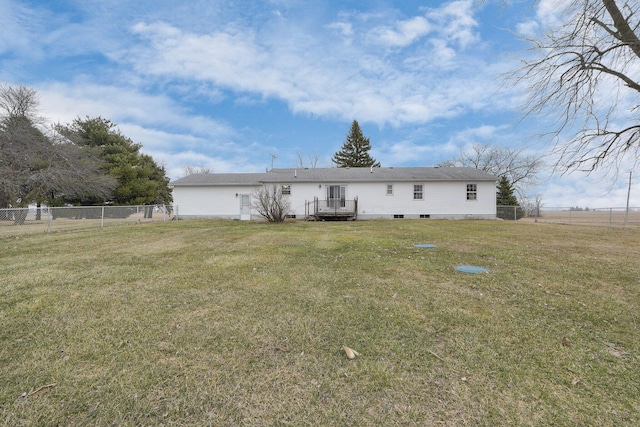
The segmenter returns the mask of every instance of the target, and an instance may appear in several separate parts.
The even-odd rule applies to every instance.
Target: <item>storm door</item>
[[[251,218],[251,199],[249,194],[241,194],[240,197],[240,220],[250,220]]]

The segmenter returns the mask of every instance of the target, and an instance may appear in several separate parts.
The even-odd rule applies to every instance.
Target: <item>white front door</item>
[[[240,220],[250,220],[251,218],[251,199],[249,194],[241,194],[240,197]]]

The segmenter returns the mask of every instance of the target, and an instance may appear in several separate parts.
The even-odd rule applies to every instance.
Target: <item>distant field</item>
[[[559,223],[575,225],[595,225],[617,227],[640,227],[640,211],[636,209],[630,210],[628,215],[624,209],[597,209],[599,210],[581,211],[559,210],[543,210],[537,221],[542,222]],[[523,221],[530,221],[535,220],[532,218],[524,218]]]
[[[368,425],[525,425],[635,426],[640,424],[640,336],[638,313],[640,302],[640,230],[518,221],[385,221],[263,223],[223,221],[170,221],[121,227],[0,237],[0,426],[169,425],[293,425],[297,426]],[[470,275],[454,271],[462,263],[489,268],[489,273]],[[343,345],[356,350],[360,356],[347,360]],[[414,244],[435,244],[433,249],[414,248]]]

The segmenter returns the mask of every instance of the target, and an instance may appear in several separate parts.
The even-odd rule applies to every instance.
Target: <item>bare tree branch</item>
[[[258,213],[261,216],[269,222],[284,222],[287,217],[291,212],[289,200],[287,195],[283,195],[282,188],[275,185],[265,185],[254,193],[253,207]]]
[[[524,148],[507,148],[489,145],[474,144],[470,149],[461,149],[460,156],[448,161],[440,163],[439,166],[461,166],[472,167],[492,174],[498,176],[506,176],[520,198],[524,197],[528,188],[533,185],[537,184],[537,175],[544,164],[541,157],[524,153]]]
[[[209,168],[205,167],[195,167],[191,165],[185,165],[183,169],[183,177],[196,174],[211,174],[212,172],[213,171]]]
[[[575,170],[592,171],[599,168],[616,167],[625,159],[640,160],[640,133],[638,129],[640,117],[640,22],[634,11],[640,10],[640,0],[566,0],[563,12],[564,22],[548,30],[538,38],[525,40],[530,43],[529,56],[521,61],[522,66],[508,77],[517,85],[524,85],[529,90],[529,97],[524,107],[525,116],[534,115],[553,119],[553,127],[545,134],[556,140],[556,152],[560,156],[555,168],[565,171]],[[567,131],[573,132],[567,138]]]

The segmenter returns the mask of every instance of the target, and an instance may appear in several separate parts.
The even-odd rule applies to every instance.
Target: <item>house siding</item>
[[[299,184],[291,183],[290,204],[294,214],[298,217],[305,214],[305,202],[312,201],[314,197],[326,199],[326,185],[344,185],[346,189],[346,199],[351,200],[358,197],[358,219],[375,219],[392,218],[396,215],[404,215],[404,218],[420,218],[420,215],[427,215],[434,219],[440,218],[457,219],[471,218],[494,219],[496,214],[495,193],[495,184],[491,182],[429,182],[423,183],[423,200],[413,200],[414,182],[404,183],[393,183],[394,195],[386,195],[387,183],[339,183],[323,184],[320,189],[318,184]],[[475,183],[478,187],[476,201],[466,201],[466,183]]]
[[[221,187],[193,186],[183,186],[173,190],[174,202],[177,208],[177,216],[180,218],[199,218],[222,219],[240,219],[240,194],[253,194],[260,186],[227,186]],[[253,209],[251,219],[258,219]]]
[[[321,200],[326,199],[327,185],[340,185],[345,187],[347,200],[358,199],[357,219],[381,219],[399,216],[408,219],[425,217],[436,219],[496,219],[496,184],[492,176],[485,174],[480,180],[462,178],[437,180],[430,179],[420,180],[377,181],[369,182],[359,178],[355,182],[347,179],[314,177],[305,179],[300,170],[278,177],[286,179],[279,180],[277,175],[261,174],[261,181],[266,185],[289,185],[291,190],[289,198],[291,214],[303,219],[306,212],[306,204],[317,198]],[[186,218],[213,218],[240,219],[240,198],[235,194],[249,194],[253,195],[263,185],[259,183],[233,185],[225,181],[225,184],[205,183],[194,185],[176,183],[174,190],[174,200],[178,210],[178,216]],[[467,200],[467,184],[477,184],[477,200]],[[423,200],[414,200],[414,184],[423,184]],[[389,184],[393,185],[393,195],[387,195],[387,188]],[[253,208],[251,219],[261,219]]]

